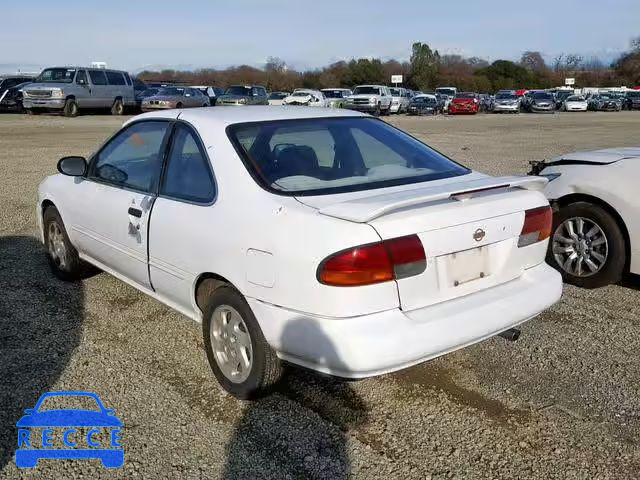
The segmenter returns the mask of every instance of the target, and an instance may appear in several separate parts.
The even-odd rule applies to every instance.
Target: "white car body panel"
[[[588,107],[588,103],[585,99],[585,101],[565,101],[564,106],[566,111],[587,111]]]
[[[307,106],[312,107],[326,107],[326,100],[323,93],[318,90],[309,90],[297,89],[293,93],[298,95],[290,95],[286,97],[282,100],[282,105],[298,104]],[[300,96],[301,93],[306,94],[305,96]]]
[[[42,202],[51,201],[57,208],[81,257],[195,320],[203,320],[195,301],[195,286],[201,274],[214,273],[231,282],[248,301],[269,343],[281,358],[321,371],[351,378],[359,378],[397,370],[482,340],[530,319],[558,300],[561,294],[560,275],[544,263],[547,240],[520,249],[516,245],[526,209],[547,204],[540,191],[544,178],[496,179],[477,173],[432,182],[341,194],[297,198],[276,195],[261,188],[250,176],[224,129],[234,123],[270,120],[343,116],[358,117],[363,115],[347,110],[255,106],[249,109],[206,109],[172,110],[141,115],[126,123],[147,118],[178,118],[196,129],[210,158],[218,194],[211,205],[197,205],[159,197],[151,204],[150,221],[143,215],[139,229],[130,234],[127,208],[133,199],[145,209],[150,200],[136,197],[135,193],[103,185],[85,178],[56,175],[43,180],[38,193],[38,221],[42,231]],[[317,267],[327,256],[348,248],[416,232],[423,242],[428,260],[426,271],[412,277],[360,287],[335,287],[322,284],[316,278]],[[468,249],[485,252],[490,275],[452,288],[451,254]],[[290,337],[287,326],[309,322],[326,334],[331,346],[303,334]],[[475,187],[510,185],[499,190],[448,198],[446,193],[455,193]],[[146,249],[141,248],[148,231],[149,277],[141,278],[139,267],[145,265]],[[482,226],[487,236],[480,242],[473,240],[472,233]],[[85,198],[94,196],[94,203],[87,209]]]
[[[558,157],[548,162],[583,162],[587,164],[552,165],[544,168],[543,174],[561,174],[546,186],[544,192],[552,202],[573,194],[587,195],[603,201],[616,211],[622,219],[629,234],[630,246],[630,269],[632,273],[640,274],[640,204],[637,193],[637,180],[640,176],[640,147],[634,148],[618,148],[599,150],[588,152],[575,152]]]

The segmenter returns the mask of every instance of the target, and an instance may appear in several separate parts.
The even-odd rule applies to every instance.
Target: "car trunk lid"
[[[352,222],[369,224],[385,240],[417,234],[422,243],[426,256],[427,267],[421,274],[397,280],[401,309],[412,310],[466,295],[510,281],[520,276],[526,268],[539,264],[544,260],[544,249],[519,248],[518,243],[525,218],[525,211],[547,205],[546,198],[539,192],[548,180],[540,177],[508,177],[494,178],[486,177],[472,180],[448,182],[442,184],[362,197],[333,204],[323,202],[317,213]],[[314,197],[300,197],[299,201],[314,207]]]

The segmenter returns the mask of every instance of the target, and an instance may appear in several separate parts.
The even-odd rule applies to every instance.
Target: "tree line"
[[[499,60],[490,63],[481,58],[447,54],[441,54],[424,42],[413,43],[409,61],[386,60],[362,58],[336,62],[322,68],[300,72],[290,68],[279,57],[270,57],[262,68],[245,65],[236,66],[221,70],[213,69],[200,69],[192,71],[163,70],[158,72],[144,71],[137,76],[143,80],[172,82],[196,85],[209,85],[226,86],[234,84],[257,84],[266,86],[269,91],[291,91],[297,87],[312,88],[350,87],[360,84],[389,84],[391,75],[403,75],[405,87],[425,91],[432,90],[437,86],[453,85],[465,91],[492,92],[502,89],[523,88],[548,88],[564,84],[564,78],[575,77],[577,86],[629,86],[640,85],[640,36],[631,41],[629,50],[610,65],[606,65],[597,58],[585,58],[576,54],[559,54],[548,64],[539,51],[524,51],[519,61]]]

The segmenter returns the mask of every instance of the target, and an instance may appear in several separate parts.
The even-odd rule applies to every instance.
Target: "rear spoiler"
[[[384,194],[347,201],[326,206],[319,209],[319,214],[359,223],[365,223],[391,212],[404,208],[442,200],[452,200],[463,201],[473,197],[477,193],[489,190],[502,190],[512,188],[521,188],[529,190],[542,190],[548,181],[545,177],[523,176],[511,176],[509,177],[489,177],[463,182],[457,182],[431,187],[427,187]]]

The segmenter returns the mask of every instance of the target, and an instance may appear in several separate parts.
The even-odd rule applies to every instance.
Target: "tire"
[[[204,308],[203,337],[208,360],[215,376],[222,387],[233,396],[240,399],[249,399],[261,396],[269,392],[278,382],[282,374],[282,366],[275,352],[267,342],[253,313],[243,296],[236,290],[228,285],[215,289],[207,300]],[[242,362],[235,359],[238,354],[249,359],[249,366],[245,371],[236,370],[237,378],[232,380],[234,373],[224,373],[230,366],[222,367],[225,358],[229,358],[229,362]],[[227,325],[236,322],[236,327],[231,327],[231,333],[220,326],[225,322],[217,320],[224,318],[225,310],[228,314]],[[240,332],[239,338],[245,337],[244,342],[233,334]],[[232,348],[245,350],[231,352]],[[218,346],[214,353],[214,341]],[[235,339],[230,342],[229,335]],[[251,347],[249,351],[243,344]],[[230,351],[222,351],[228,347]],[[239,316],[241,323],[236,320]]]
[[[77,104],[74,99],[67,99],[64,106],[63,111],[63,115],[66,117],[76,117],[78,114],[78,108]]]
[[[581,201],[564,206],[554,215],[552,233],[547,254],[547,262],[561,273],[564,281],[570,284],[585,288],[596,288],[615,283],[621,280],[626,263],[626,241],[621,229],[614,217],[599,205]],[[577,275],[577,261],[573,260],[567,269],[562,264],[570,254],[565,248],[571,248],[574,254],[581,252],[577,249],[587,249],[582,251],[597,269],[592,272],[585,260],[581,261],[584,269],[583,275]],[[576,243],[577,238],[570,235],[564,222],[572,220],[574,233],[579,234],[578,221],[582,218],[583,226],[582,230],[583,239]],[[595,225],[601,232],[590,237],[584,234],[589,232]],[[571,243],[561,240],[561,238],[572,239]],[[600,238],[605,238],[604,244]]]
[[[182,103],[177,103],[176,106],[177,109],[179,109],[183,107]]]
[[[124,114],[124,109],[125,111],[124,105],[122,99],[118,98],[116,98],[111,108],[111,114],[119,116]]]
[[[377,117],[381,116],[381,107],[379,102],[373,114],[376,118]]]
[[[80,259],[77,251],[70,241],[58,210],[54,207],[47,207],[43,215],[44,237],[44,242],[48,261],[54,275],[64,281],[76,281],[82,279],[89,273],[92,268],[90,265]]]

